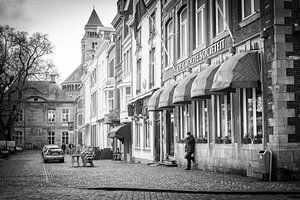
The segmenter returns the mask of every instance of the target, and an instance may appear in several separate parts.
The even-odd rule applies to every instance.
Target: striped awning
[[[173,100],[173,96],[175,88],[176,87],[178,83],[173,83],[169,85],[164,87],[164,89],[160,96],[159,104],[159,108],[161,109],[166,108],[170,108],[174,107]]]
[[[210,98],[210,94],[211,95],[216,93],[211,92],[211,87],[213,83],[215,73],[216,73],[220,66],[220,63],[219,65],[215,65],[209,66],[204,70],[199,73],[195,79],[192,84],[191,91],[191,97],[192,99],[199,98]]]
[[[159,107],[159,102],[162,91],[163,93],[163,88],[159,88],[161,89],[156,90],[152,95],[149,100],[148,107],[148,111],[160,111],[161,109]]]
[[[225,90],[228,88],[250,88],[257,87],[257,83],[260,79],[259,70],[259,59],[257,51],[250,51],[246,52],[239,53],[233,56],[223,63],[217,72],[216,72],[212,86],[211,91],[220,91]]]
[[[194,74],[190,74],[181,80],[176,87],[174,91],[173,102],[173,104],[187,104],[191,102],[191,90],[192,84],[197,75],[195,72]]]

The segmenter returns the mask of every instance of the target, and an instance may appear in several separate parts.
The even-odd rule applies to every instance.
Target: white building
[[[139,0],[134,5],[135,10],[134,19],[130,22],[134,22],[133,26],[132,33],[135,38],[132,42],[132,89],[132,97],[129,102],[133,106],[134,114],[132,125],[132,157],[134,162],[151,163],[159,160],[159,147],[160,149],[159,140],[159,132],[154,133],[156,129],[160,126],[156,116],[156,112],[149,111],[148,107],[149,105],[149,99],[154,92],[161,87],[161,52],[162,48],[161,43],[161,35],[160,31],[161,23],[161,1],[148,1],[146,6],[143,1]]]

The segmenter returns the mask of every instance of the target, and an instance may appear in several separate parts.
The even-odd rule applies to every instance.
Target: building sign
[[[225,38],[222,39],[206,48],[201,51],[197,52],[196,54],[176,65],[177,71],[180,71],[196,64],[197,64],[205,59],[210,56],[220,51],[225,48]]]

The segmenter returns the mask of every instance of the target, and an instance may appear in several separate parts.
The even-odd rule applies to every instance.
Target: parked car
[[[59,148],[59,146],[58,145],[50,144],[48,145],[44,145],[43,149],[42,150],[42,156],[43,156],[45,152],[49,149],[54,148]]]
[[[45,163],[49,161],[52,161],[57,160],[61,162],[64,162],[64,153],[62,149],[60,148],[47,148],[47,149],[43,154],[43,160]]]

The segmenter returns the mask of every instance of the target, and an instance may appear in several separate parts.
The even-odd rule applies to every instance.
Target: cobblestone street
[[[181,168],[173,168],[162,166],[153,166],[138,164],[125,163],[121,161],[101,160],[94,161],[95,167],[72,167],[71,157],[66,154],[65,163],[42,163],[41,151],[25,151],[10,155],[8,159],[0,159],[0,199],[300,199],[300,182],[263,182],[254,178],[208,172],[197,170],[186,171]]]

